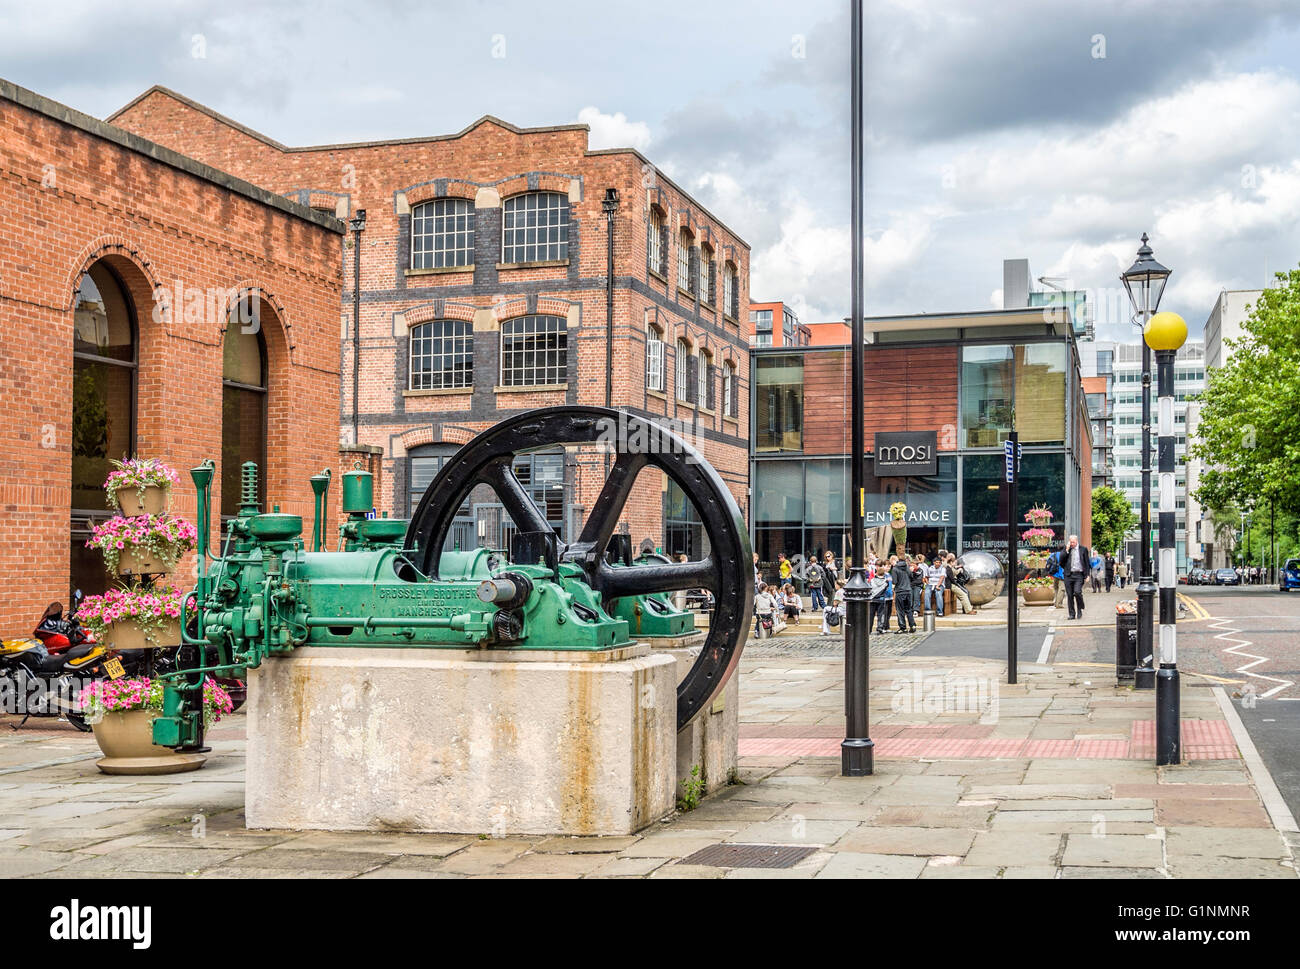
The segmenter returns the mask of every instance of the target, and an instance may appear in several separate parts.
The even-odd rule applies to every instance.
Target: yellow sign
[[[115,680],[126,675],[120,660],[116,658],[105,661],[105,669],[110,679]]]

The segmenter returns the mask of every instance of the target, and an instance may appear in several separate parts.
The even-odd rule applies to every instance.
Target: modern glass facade
[[[1005,560],[1007,515],[1002,445],[1014,427],[1023,446],[1017,518],[1025,529],[1024,513],[1037,504],[1051,508],[1057,538],[1081,531],[1081,498],[1090,485],[1088,422],[1074,342],[1067,335],[1045,334],[1042,326],[1020,339],[1000,326],[997,339],[972,339],[968,330],[921,335],[913,346],[900,346],[897,333],[887,347],[867,346],[866,359],[867,446],[872,449],[877,430],[935,432],[939,451],[936,474],[919,477],[875,477],[873,456],[868,454],[864,501],[867,528],[887,524],[889,504],[904,500],[909,510],[908,549],[913,552],[987,550]],[[850,472],[847,450],[851,424],[848,351],[839,347],[813,347],[801,352],[753,351],[752,538],[765,574],[772,571],[778,554],[809,556],[831,550],[841,557],[849,554]]]

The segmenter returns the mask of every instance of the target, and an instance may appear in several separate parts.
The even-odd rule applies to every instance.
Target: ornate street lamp
[[[1187,325],[1181,317],[1172,312],[1160,312],[1151,317],[1144,330],[1144,345],[1156,352],[1158,395],[1159,553],[1160,628],[1159,649],[1159,668],[1155,680],[1156,702],[1156,765],[1179,764],[1181,759],[1180,726],[1180,687],[1176,653],[1177,578],[1175,531],[1176,527],[1174,402],[1175,356],[1187,338]]]
[[[1151,494],[1151,349],[1144,339],[1142,350],[1142,491],[1140,519],[1139,583],[1137,587],[1137,623],[1138,667],[1134,673],[1135,688],[1152,689],[1155,685],[1154,654],[1152,628],[1153,599],[1156,589],[1152,578],[1150,504]],[[1148,244],[1148,236],[1143,233],[1135,264],[1120,276],[1133,306],[1135,324],[1143,329],[1156,312],[1171,271],[1154,260],[1152,250]]]

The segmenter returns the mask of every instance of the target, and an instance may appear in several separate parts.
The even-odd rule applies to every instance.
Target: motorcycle
[[[52,603],[41,619],[31,638],[3,640],[0,644],[0,713],[24,713],[23,720],[12,729],[19,729],[31,716],[64,717],[79,731],[91,731],[82,711],[77,710],[79,693],[95,679],[117,679],[127,674],[121,661],[80,626],[75,617],[64,618],[61,603]]]

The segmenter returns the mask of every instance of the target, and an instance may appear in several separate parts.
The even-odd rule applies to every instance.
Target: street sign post
[[[1021,451],[1017,432],[1013,430],[1004,444],[1005,474],[1005,485],[1007,497],[1008,601],[1008,684],[1017,684],[1018,614],[1018,475]]]

